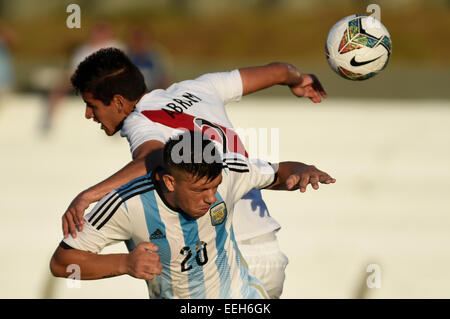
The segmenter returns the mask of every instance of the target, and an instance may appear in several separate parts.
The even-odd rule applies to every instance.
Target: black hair
[[[222,158],[213,141],[203,134],[199,132],[187,131],[171,138],[166,142],[163,153],[164,162],[172,176],[174,170],[180,170],[189,173],[194,177],[196,181],[206,177],[208,182],[212,180],[221,174],[223,166]]]
[[[102,101],[105,105],[109,105],[114,95],[119,94],[130,101],[134,101],[140,98],[147,90],[144,78],[142,74],[134,63],[129,59],[125,53],[116,48],[105,48],[97,51],[85,58],[78,66],[71,78],[71,82],[77,94],[87,92],[92,93],[94,98]]]

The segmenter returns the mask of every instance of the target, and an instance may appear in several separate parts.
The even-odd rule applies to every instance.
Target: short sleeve
[[[268,187],[276,181],[277,175],[275,170],[270,163],[257,159],[250,160],[237,158],[230,158],[224,157],[224,166],[226,170],[228,170],[231,180],[230,186],[233,196],[234,202],[236,202],[240,199],[252,189],[262,189]]]
[[[127,240],[131,238],[131,224],[128,213],[126,204],[121,202],[120,198],[115,191],[100,200],[90,213],[85,216],[85,224],[82,231],[77,233],[77,239],[70,236],[63,240],[66,244],[76,249],[98,253],[103,250],[103,248],[112,244]]]
[[[142,114],[138,112],[132,112],[125,120],[123,126],[121,130],[121,136],[126,137],[128,142],[130,146],[130,150],[132,154],[140,145],[147,141],[152,140],[157,140],[165,144],[166,140],[163,133],[157,125],[157,124],[153,122]]]
[[[226,72],[208,73],[203,75],[196,79],[196,81],[208,82],[213,87],[216,92],[221,98],[224,104],[235,102],[239,101],[242,97],[243,90],[242,81],[240,73],[238,69],[232,71]]]

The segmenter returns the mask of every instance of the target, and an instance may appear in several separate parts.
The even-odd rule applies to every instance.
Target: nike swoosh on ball
[[[350,64],[353,66],[359,66],[367,64],[372,62],[380,58],[382,56],[380,56],[376,58],[371,60],[361,62],[357,62],[354,57],[351,59]]]

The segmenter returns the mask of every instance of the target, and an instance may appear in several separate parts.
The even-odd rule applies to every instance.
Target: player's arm
[[[80,232],[83,228],[84,220],[83,216],[85,211],[92,203],[96,202],[115,189],[125,184],[138,177],[145,175],[147,171],[152,169],[161,162],[161,151],[165,144],[156,140],[150,140],[141,144],[133,153],[133,160],[113,175],[101,182],[87,189],[79,194],[70,204],[62,218],[63,234],[66,239],[69,233],[76,239],[77,227],[78,225]]]
[[[311,74],[303,74],[299,72],[295,66],[287,63],[276,62],[263,66],[259,66],[243,68],[239,69],[242,81],[243,90],[241,95],[245,95],[276,85],[285,85],[289,87],[293,94],[299,97],[306,97],[310,98],[312,102],[317,103],[321,102],[321,97],[326,98],[327,95],[321,84],[315,75]]]
[[[282,162],[278,164],[272,164],[277,172],[275,181],[266,189],[279,190],[293,190],[300,189],[301,192],[305,192],[308,184],[311,184],[312,188],[317,190],[319,187],[319,183],[326,184],[335,183],[336,179],[333,178],[328,174],[318,169],[314,166],[298,162]]]
[[[133,251],[128,254],[105,254],[101,255],[86,251],[75,249],[62,242],[51,257],[50,265],[50,269],[53,275],[57,277],[67,277],[73,273],[73,269],[67,267],[70,265],[77,265],[80,270],[80,279],[85,280],[107,278],[127,274],[140,279],[152,280],[155,274],[161,274],[162,266],[159,261],[159,255],[151,252],[157,251],[158,247],[154,244],[149,242],[145,242],[138,245]]]

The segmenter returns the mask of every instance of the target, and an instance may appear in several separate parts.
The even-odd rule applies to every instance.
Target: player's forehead
[[[86,100],[90,100],[94,99],[94,97],[92,93],[90,92],[85,91],[81,92],[82,99],[86,101]]]
[[[217,176],[216,177],[211,179],[207,177],[204,177],[200,178],[197,176],[187,172],[182,172],[181,175],[185,185],[191,189],[199,190],[213,188],[217,187],[222,181],[222,173],[221,173]]]
[[[93,93],[85,91],[86,92],[82,92],[81,95],[84,102],[89,106],[95,105],[102,104],[102,102],[94,97]]]

